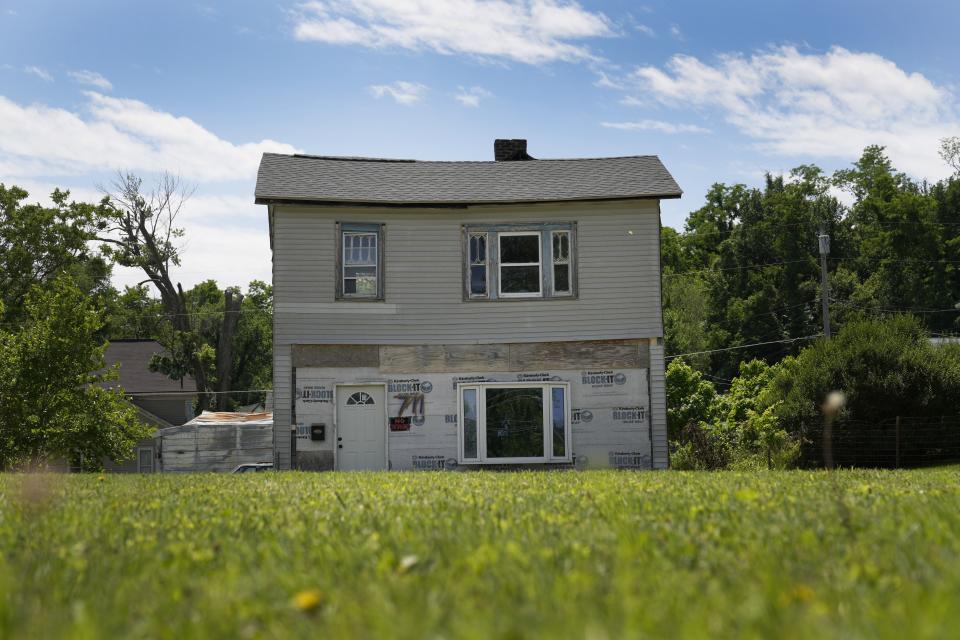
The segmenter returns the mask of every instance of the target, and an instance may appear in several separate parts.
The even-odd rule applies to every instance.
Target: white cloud
[[[679,40],[683,40],[683,36],[679,26],[675,24],[670,26],[670,34],[675,38]]]
[[[10,177],[79,175],[88,172],[127,169],[138,172],[171,171],[191,181],[222,181],[250,179],[255,175],[261,154],[265,151],[295,153],[295,147],[270,140],[240,144],[235,144],[221,138],[189,118],[159,110],[137,100],[109,97],[96,92],[86,92],[88,110],[84,114],[39,104],[21,105],[0,95],[0,172]]]
[[[572,0],[405,0],[318,0],[300,5],[295,17],[294,36],[299,40],[382,48],[392,47],[511,60],[531,64],[541,64],[558,60],[573,61],[595,58],[582,41],[591,38],[616,35],[613,26],[604,14],[585,10]]]
[[[624,122],[601,122],[602,127],[631,131],[656,131],[668,134],[693,133],[710,133],[709,129],[696,125],[691,124],[673,123],[663,121],[646,119],[647,120]]]
[[[608,74],[601,70],[595,70],[599,78],[594,82],[594,86],[601,88],[620,90],[624,89],[623,84],[618,80],[611,78]]]
[[[102,90],[108,91],[112,90],[112,83],[101,74],[90,70],[79,70],[77,71],[70,71],[66,74],[77,83],[92,86]]]
[[[215,279],[221,286],[232,285],[246,286],[253,278],[271,282],[271,256],[265,207],[253,204],[252,187],[244,193],[210,193],[209,187],[201,185],[196,193],[187,200],[175,223],[185,231],[184,237],[176,241],[181,252],[182,264],[172,270],[172,278],[187,288],[208,279]],[[29,180],[18,180],[12,183],[29,191],[28,201],[50,204],[49,194],[57,187],[70,190],[71,199],[80,202],[98,202],[104,194],[89,184],[85,186]],[[114,266],[112,283],[120,288],[142,282],[145,274],[139,269]],[[144,188],[150,188],[150,181],[145,179]]]
[[[197,189],[184,206],[176,224],[186,229],[182,244],[182,266],[174,269],[174,279],[188,287],[211,277],[223,285],[246,285],[251,279],[271,280],[271,255],[264,207],[253,204],[253,180],[262,151],[296,152],[292,146],[269,141],[236,145],[219,137],[192,120],[161,111],[139,101],[113,98],[89,91],[85,108],[80,113],[41,105],[21,105],[0,95],[0,181],[21,186],[30,192],[30,202],[47,202],[54,187],[70,189],[73,200],[96,202],[103,196],[97,187],[104,173],[127,168],[143,175],[146,189],[150,187],[153,173],[165,170],[181,174],[186,183],[197,184]],[[119,286],[143,281],[143,274],[133,269],[116,268],[113,282]]]
[[[454,97],[459,102],[464,106],[474,108],[479,107],[480,101],[487,98],[492,97],[491,93],[482,87],[476,86],[465,88],[461,86],[458,90]]]
[[[33,65],[24,67],[24,72],[28,74],[33,75],[37,77],[46,82],[52,82],[54,79],[52,75],[45,69],[41,67]]]
[[[635,26],[635,30],[646,35],[650,37],[655,37],[656,35],[655,31],[650,27],[643,24],[639,24]]]
[[[391,97],[398,103],[406,106],[410,106],[423,100],[428,87],[420,83],[405,81],[396,81],[389,84],[373,85],[368,88],[375,97],[380,98],[387,96]]]
[[[208,279],[216,280],[220,286],[238,285],[244,288],[253,279],[272,282],[271,255],[265,209],[259,206],[261,219],[255,226],[218,225],[206,224],[201,220],[184,218],[181,225],[185,232],[180,245],[182,266],[173,268],[171,275],[175,282],[180,282],[185,289]],[[131,268],[115,267],[112,282],[119,288],[144,281],[143,271]]]
[[[760,149],[777,154],[855,159],[870,144],[885,144],[896,166],[919,177],[937,178],[949,173],[937,156],[938,139],[960,131],[955,96],[918,73],[908,73],[889,60],[872,53],[856,53],[837,46],[823,54],[805,54],[792,47],[784,46],[746,56],[729,54],[720,56],[712,65],[691,56],[675,55],[663,70],[649,65],[636,70],[634,77],[648,93],[665,104],[718,108],[728,121],[746,135],[758,140]]]

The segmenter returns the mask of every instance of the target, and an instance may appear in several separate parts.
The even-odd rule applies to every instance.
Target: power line
[[[959,264],[960,260],[936,259],[897,259],[882,257],[873,257],[862,256],[858,257],[836,257],[828,258],[828,260],[847,262],[862,260],[871,260],[876,262],[899,263],[910,264],[915,263],[946,264]]]
[[[705,231],[693,230],[676,231],[680,236],[686,238],[696,238],[707,237],[715,235],[729,235],[746,230],[752,230],[765,231],[775,229],[780,229],[802,227],[814,227],[817,222],[789,223],[774,225],[763,225],[762,229],[754,227],[753,223],[746,224],[742,222],[727,230],[709,230]],[[757,227],[764,223],[757,223]]]
[[[232,311],[203,311],[179,313],[170,313],[162,312],[154,314],[128,314],[119,316],[120,319],[154,319],[156,320],[177,317],[193,317],[220,316],[227,313],[246,314],[263,313],[268,315],[272,315],[272,310],[254,309],[240,309]],[[27,325],[24,323],[0,322],[0,326],[15,327],[22,327]]]
[[[887,313],[924,314],[933,313],[960,312],[960,308],[955,307],[936,309],[914,308],[903,308],[897,309],[874,307],[867,303],[861,303],[850,301],[837,301],[833,303],[842,306],[855,307],[863,309]]]
[[[804,262],[811,262],[810,258],[805,259],[791,260],[752,265],[744,265],[733,267],[710,268],[673,273],[663,275],[664,278],[678,277],[682,276],[721,271],[730,271],[763,268],[773,266],[789,264],[794,264]]]
[[[664,358],[668,360],[687,356],[708,354],[767,345],[791,343],[804,340],[810,340],[822,337],[822,334],[815,334],[815,335],[756,343],[716,349],[678,354],[670,355]]]

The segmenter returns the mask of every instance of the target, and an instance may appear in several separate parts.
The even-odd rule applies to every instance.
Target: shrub
[[[928,428],[932,420],[956,433],[960,409],[960,349],[931,346],[919,321],[906,315],[892,318],[850,321],[832,340],[821,339],[781,365],[765,397],[766,406],[772,407],[781,425],[789,434],[804,441],[803,456],[805,464],[822,464],[821,436],[823,429],[823,418],[820,408],[830,392],[841,391],[846,401],[836,417],[833,441],[834,456],[838,464],[868,464],[891,467],[895,462],[893,427],[898,416],[904,418],[903,445],[915,461],[933,461],[943,457],[943,431]]]
[[[702,374],[677,358],[667,368],[668,420],[671,444],[671,466],[683,470],[706,470],[733,467],[745,469],[758,468],[789,468],[796,461],[799,449],[797,440],[783,429],[775,412],[776,405],[764,406],[766,390],[779,369],[759,360],[741,363],[739,376],[733,380],[727,393],[718,395],[713,384],[703,379]]]

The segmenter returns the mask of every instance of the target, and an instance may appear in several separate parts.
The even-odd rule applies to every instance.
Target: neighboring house
[[[251,413],[247,412],[205,412],[181,426],[170,426],[158,430],[154,437],[161,455],[158,472],[231,472],[239,465],[249,463],[273,462],[274,454],[272,413],[268,412]]]
[[[661,468],[668,467],[659,242],[659,200],[680,197],[681,190],[656,156],[543,160],[529,158],[524,140],[496,140],[494,162],[445,162],[264,154],[258,173],[255,203],[267,205],[273,258],[274,312],[274,449],[277,468],[330,469],[428,469],[492,465]],[[295,429],[296,452],[290,450],[291,429]]]
[[[119,379],[106,384],[122,387],[129,401],[137,408],[141,420],[157,429],[161,429],[182,424],[194,418],[194,406],[197,398],[195,381],[190,377],[178,382],[161,373],[149,371],[149,363],[154,354],[164,353],[164,349],[158,342],[151,340],[116,340],[110,342],[105,353],[105,363],[109,367],[119,363]],[[138,443],[134,458],[120,463],[109,461],[104,464],[108,470],[119,472],[153,472],[158,470],[158,451],[154,438],[150,437]]]

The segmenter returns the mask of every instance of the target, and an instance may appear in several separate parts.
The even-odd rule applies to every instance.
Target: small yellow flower
[[[100,475],[98,478],[98,481],[102,482],[106,479],[104,475]]]
[[[324,593],[316,589],[302,590],[294,596],[292,603],[295,608],[303,612],[310,612],[315,610],[322,605],[325,598]]]
[[[800,584],[795,586],[791,594],[793,600],[807,603],[813,600],[816,594],[808,585]]]

